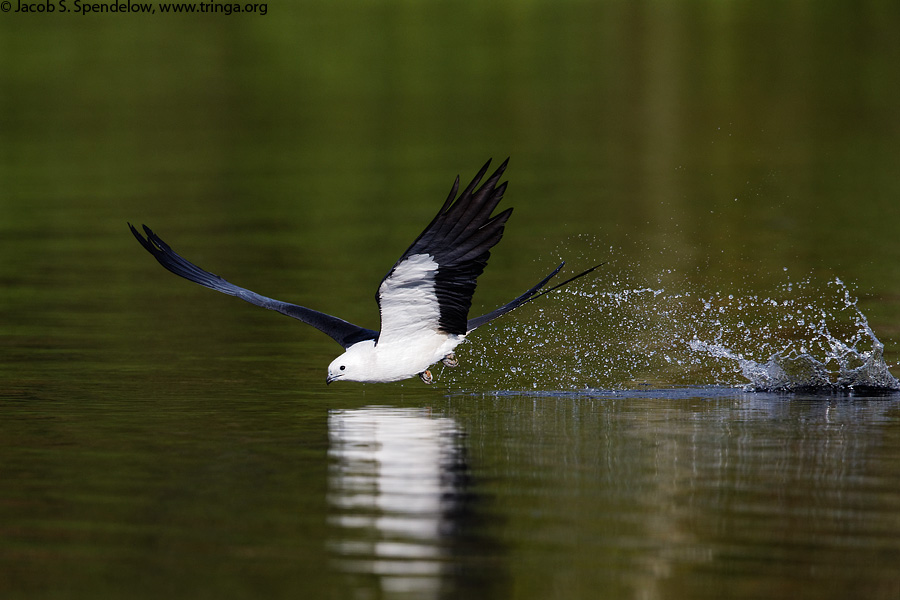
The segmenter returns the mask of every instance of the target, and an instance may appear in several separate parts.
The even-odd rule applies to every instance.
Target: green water
[[[268,3],[266,15],[0,14],[0,598],[846,598],[899,597],[900,403],[896,394],[758,394],[741,391],[747,380],[737,361],[698,351],[692,337],[760,363],[787,349],[822,354],[847,341],[865,355],[874,343],[859,333],[863,314],[894,376],[900,375],[900,218],[899,7],[892,2],[345,2]],[[435,213],[456,175],[470,178],[487,158],[511,157],[505,201],[515,213],[479,285],[474,311],[484,312],[517,295],[565,258],[572,270],[607,261],[595,277],[478,331],[459,350],[460,368],[435,370],[437,384],[324,385],[325,367],[341,349],[313,329],[179,279],[161,269],[132,239],[125,222],[147,223],[186,257],[242,286],[378,328],[374,291],[382,276]]]

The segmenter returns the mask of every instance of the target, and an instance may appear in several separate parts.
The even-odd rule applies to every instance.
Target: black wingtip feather
[[[481,244],[479,240],[474,240],[469,244],[469,238],[487,225],[493,212],[502,199],[507,187],[507,181],[497,185],[509,159],[507,159],[474,194],[470,190],[474,187],[481,174],[468,186],[467,191],[460,195],[458,199],[444,214],[445,220],[436,226],[431,234],[436,239],[444,238],[454,240],[457,246],[468,246]]]
[[[463,190],[462,197],[470,194],[474,191],[489,168],[492,161],[493,160],[489,158],[470,183],[464,191]]]
[[[453,185],[447,199],[442,207],[439,212],[438,215],[445,213],[455,199],[459,188],[460,182],[460,177],[461,176],[457,175]],[[436,215],[435,220],[438,219]]]

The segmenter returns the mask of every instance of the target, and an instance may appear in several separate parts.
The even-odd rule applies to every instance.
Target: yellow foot
[[[426,384],[432,384],[433,380],[433,377],[429,369],[422,372],[419,375],[422,381]]]
[[[451,367],[455,367],[459,365],[458,360],[455,356],[455,354],[451,352],[442,359],[443,366]]]

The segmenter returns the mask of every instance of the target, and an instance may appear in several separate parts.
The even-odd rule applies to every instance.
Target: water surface
[[[384,2],[270,3],[266,16],[0,15],[0,598],[792,598],[900,598],[900,400],[894,391],[900,352],[900,154],[898,5],[885,2]],[[325,367],[340,349],[327,337],[287,319],[193,285],[164,272],[135,242],[124,223],[147,223],[190,260],[253,290],[377,328],[374,294],[378,282],[442,202],[457,172],[466,180],[487,160],[512,157],[505,203],[516,210],[479,286],[474,311],[487,311],[525,290],[564,258],[571,271],[606,261],[593,276],[478,331],[459,349],[460,367],[435,369],[436,385],[324,386]]]

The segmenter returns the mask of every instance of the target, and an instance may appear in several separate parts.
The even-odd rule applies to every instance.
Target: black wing
[[[333,316],[300,306],[272,299],[235,285],[216,275],[199,268],[176,253],[148,227],[144,225],[145,238],[129,223],[129,227],[135,237],[148,252],[164,267],[171,272],[191,281],[219,292],[237,297],[252,304],[275,311],[299,320],[318,329],[331,337],[345,348],[365,339],[377,339],[379,333],[355,325]]]
[[[469,329],[467,320],[478,277],[483,271],[490,255],[489,250],[500,241],[512,208],[490,216],[504,195],[507,183],[497,185],[508,163],[507,158],[482,186],[476,189],[490,164],[490,159],[458,198],[459,176],[455,182],[447,199],[437,215],[401,257],[381,283],[377,296],[382,318],[381,338],[425,327],[453,334],[465,334]],[[432,315],[435,322],[421,322],[423,315]]]

